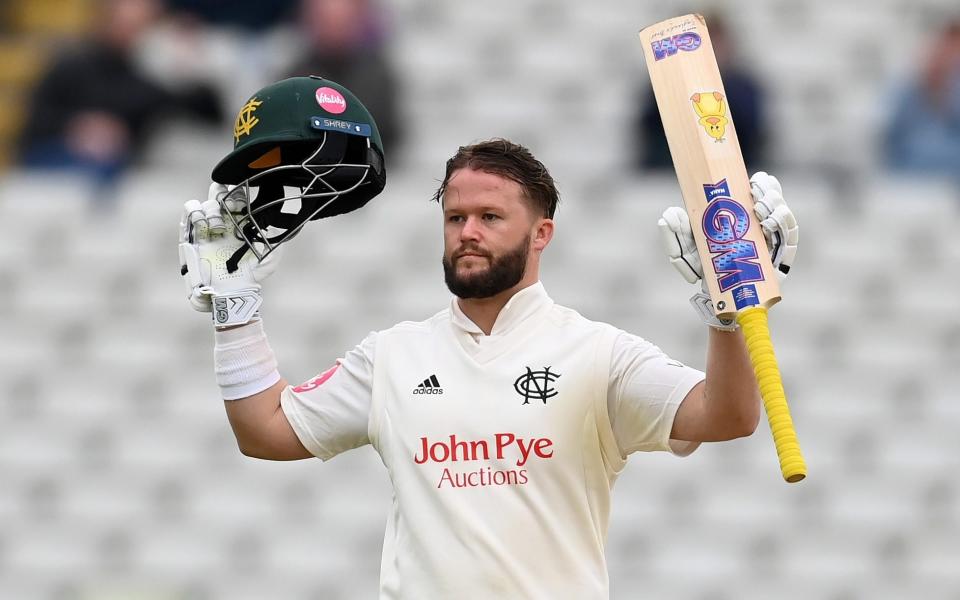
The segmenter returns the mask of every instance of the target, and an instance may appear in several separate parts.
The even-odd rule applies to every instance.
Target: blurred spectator
[[[301,0],[299,21],[305,43],[305,53],[295,60],[287,75],[292,76],[318,75],[344,85],[356,94],[375,118],[387,155],[397,156],[396,147],[400,144],[402,133],[398,110],[398,79],[385,53],[386,28],[374,0]]]
[[[144,34],[160,15],[161,7],[158,0],[107,0],[102,4],[95,34],[92,38],[62,52],[34,90],[28,106],[30,112],[20,138],[20,161],[26,167],[76,169],[94,176],[103,181],[110,181],[136,158],[148,139],[151,127],[163,114],[182,113],[208,121],[219,121],[222,117],[220,103],[212,89],[201,87],[174,92],[162,88],[144,75],[133,60],[134,50]]]
[[[899,94],[886,134],[886,159],[890,167],[901,170],[945,175],[960,179],[960,19],[949,24],[937,38],[917,78],[907,84]]]
[[[724,19],[717,15],[706,15],[706,21],[723,82],[729,112],[734,115],[736,131],[745,163],[751,172],[760,168],[764,159],[762,155],[766,138],[766,130],[764,110],[765,100],[761,87],[752,75],[738,66],[734,58],[734,49]],[[634,165],[639,169],[673,169],[672,162],[652,88],[647,82],[639,95],[643,98],[637,105],[639,109],[634,121]]]
[[[296,0],[166,0],[169,11],[193,16],[206,24],[217,26],[236,26],[251,31],[263,31],[271,29],[290,16],[296,5]]]

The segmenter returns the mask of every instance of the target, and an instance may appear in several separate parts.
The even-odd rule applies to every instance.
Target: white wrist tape
[[[215,330],[214,362],[217,381],[224,400],[235,400],[248,397],[267,389],[281,379],[276,359],[268,342],[261,320],[257,319],[241,327],[225,330]]]

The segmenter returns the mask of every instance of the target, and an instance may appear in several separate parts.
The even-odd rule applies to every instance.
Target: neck
[[[508,301],[518,292],[537,281],[529,282],[522,281],[516,285],[493,296],[484,298],[458,298],[457,302],[463,313],[487,335],[490,335],[493,326],[500,312]]]

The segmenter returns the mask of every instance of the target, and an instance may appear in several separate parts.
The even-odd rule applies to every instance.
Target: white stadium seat
[[[799,219],[801,246],[780,305],[770,310],[771,329],[810,475],[795,487],[782,482],[765,418],[751,439],[705,445],[690,458],[635,454],[617,483],[608,544],[613,598],[841,600],[960,597],[958,501],[960,320],[960,193],[956,182],[884,174],[874,150],[886,79],[913,69],[927,30],[916,26],[939,9],[938,2],[753,3],[733,2],[729,16],[744,63],[767,81],[773,134],[769,161]],[[300,598],[330,600],[374,597],[390,487],[383,465],[369,447],[326,462],[264,463],[239,455],[215,385],[209,317],[189,309],[178,273],[177,223],[184,200],[206,194],[208,172],[231,139],[176,126],[109,193],[75,177],[12,170],[0,176],[0,462],[0,598]],[[311,224],[286,249],[285,264],[265,286],[264,321],[287,379],[299,382],[321,371],[368,334],[401,320],[427,318],[450,301],[441,278],[441,213],[430,200],[443,174],[443,162],[463,143],[501,135],[527,142],[551,169],[563,194],[554,242],[544,255],[543,280],[557,301],[648,339],[691,366],[703,368],[707,333],[686,300],[694,292],[661,257],[656,221],[664,208],[682,202],[674,175],[627,173],[635,90],[646,83],[635,30],[687,7],[683,3],[499,1],[454,4],[437,0],[397,0],[393,58],[403,76],[409,144],[390,168],[386,192],[361,211]]]

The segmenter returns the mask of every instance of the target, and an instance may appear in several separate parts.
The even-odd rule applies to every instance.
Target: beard
[[[449,290],[456,296],[463,299],[492,297],[518,284],[524,276],[529,252],[530,235],[527,235],[523,241],[515,248],[496,258],[488,253],[482,253],[490,264],[485,270],[461,276],[457,272],[452,260],[444,257],[442,261],[444,272],[445,282]],[[468,251],[480,253],[476,248]]]

